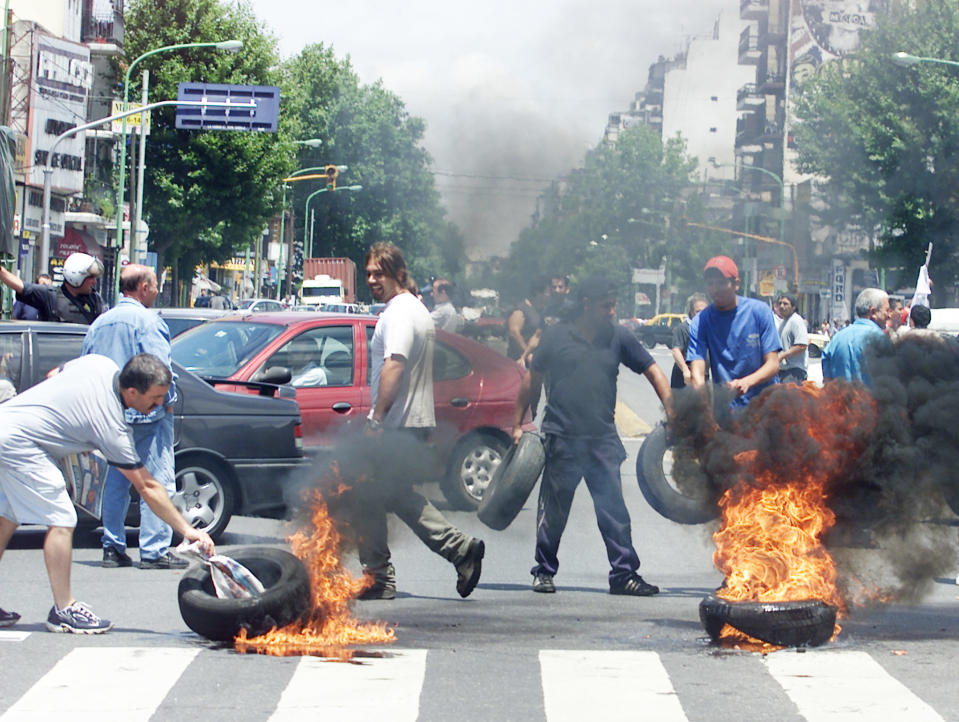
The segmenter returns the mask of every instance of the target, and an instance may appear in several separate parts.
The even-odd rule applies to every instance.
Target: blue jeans
[[[592,498],[600,532],[606,547],[610,565],[609,584],[622,584],[639,567],[640,561],[631,541],[631,524],[622,493],[620,467],[627,455],[617,435],[599,439],[569,438],[547,435],[545,447],[546,462],[538,499],[535,562],[530,573],[555,575],[559,565],[557,554],[577,486],[583,478]]]
[[[135,447],[146,468],[171,496],[175,490],[175,480],[173,446],[173,415],[168,413],[158,420],[150,423],[132,425]],[[116,469],[110,466],[102,494],[102,523],[103,527],[102,544],[104,548],[111,546],[122,552],[126,550],[125,520],[130,501],[130,482]],[[172,528],[156,516],[141,498],[140,506],[139,547],[141,559],[153,560],[165,554],[172,540]]]

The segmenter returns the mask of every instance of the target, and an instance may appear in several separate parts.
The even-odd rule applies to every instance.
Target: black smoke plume
[[[825,480],[836,522],[823,541],[836,559],[844,598],[856,604],[875,599],[916,600],[929,591],[935,579],[956,570],[955,515],[959,510],[959,344],[953,339],[907,333],[897,344],[885,340],[868,348],[865,361],[871,386],[829,379],[821,391],[789,384],[773,385],[741,412],[729,413],[729,390],[715,386],[711,402],[704,393],[691,389],[675,396],[674,475],[680,488],[693,489],[708,485],[717,498],[725,490],[808,479]]]

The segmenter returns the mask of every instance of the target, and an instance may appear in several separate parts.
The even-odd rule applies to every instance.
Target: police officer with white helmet
[[[94,289],[97,280],[103,273],[103,264],[96,258],[85,253],[74,253],[67,257],[62,270],[64,281],[59,287],[24,282],[12,272],[0,265],[0,281],[12,289],[18,300],[38,309],[39,320],[88,324],[93,322],[105,309],[103,300]]]

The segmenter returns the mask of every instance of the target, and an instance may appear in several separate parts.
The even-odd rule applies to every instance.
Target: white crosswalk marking
[[[657,653],[650,651],[581,651],[541,650],[539,655],[546,716],[548,722],[579,721],[591,719],[623,719],[632,717],[624,707],[627,700],[642,712],[643,718],[658,721],[687,720],[665,669]]]
[[[415,722],[419,712],[419,698],[425,675],[427,650],[403,650],[389,653],[393,656],[383,658],[361,659],[358,664],[343,663],[311,657],[301,659],[294,674],[282,695],[270,720],[300,722],[322,711],[325,719],[359,721],[388,719],[392,722]]]
[[[882,719],[886,722],[898,720],[911,722],[942,721],[941,716],[887,672],[865,652],[845,651],[823,651],[799,653],[792,651],[781,651],[768,656],[767,663],[770,672],[797,706],[801,714],[810,722],[834,722],[838,720]]]
[[[0,631],[0,642],[22,642],[30,636],[30,632],[14,631]]]
[[[100,722],[112,712],[126,722],[147,721],[196,655],[198,650],[182,648],[147,648],[109,647],[74,649],[63,658],[0,718],[3,722],[62,718],[77,722],[85,721]]]

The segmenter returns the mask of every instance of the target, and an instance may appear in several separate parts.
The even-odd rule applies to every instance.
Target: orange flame
[[[248,638],[245,630],[241,630],[234,641],[235,650],[243,653],[250,652],[277,656],[312,655],[349,659],[353,654],[347,647],[358,644],[382,644],[395,642],[395,633],[382,622],[361,622],[351,615],[351,601],[371,583],[371,578],[355,577],[344,568],[340,559],[340,547],[341,537],[330,516],[322,496],[315,491],[312,501],[312,535],[296,532],[290,539],[293,553],[306,564],[311,581],[311,609],[300,621],[254,638]]]
[[[754,601],[761,602],[819,600],[843,611],[847,608],[837,586],[837,573],[834,560],[821,541],[823,533],[834,525],[836,517],[828,505],[830,487],[849,473],[850,466],[862,452],[876,424],[876,405],[866,389],[846,384],[830,384],[823,390],[810,383],[801,386],[781,385],[759,398],[745,414],[743,427],[749,430],[746,439],[748,448],[734,455],[738,479],[721,497],[722,525],[713,537],[716,544],[714,563],[725,576],[725,584],[716,594],[731,601]],[[742,634],[727,625],[720,636],[725,639],[743,638]],[[841,630],[837,623],[833,637]]]

